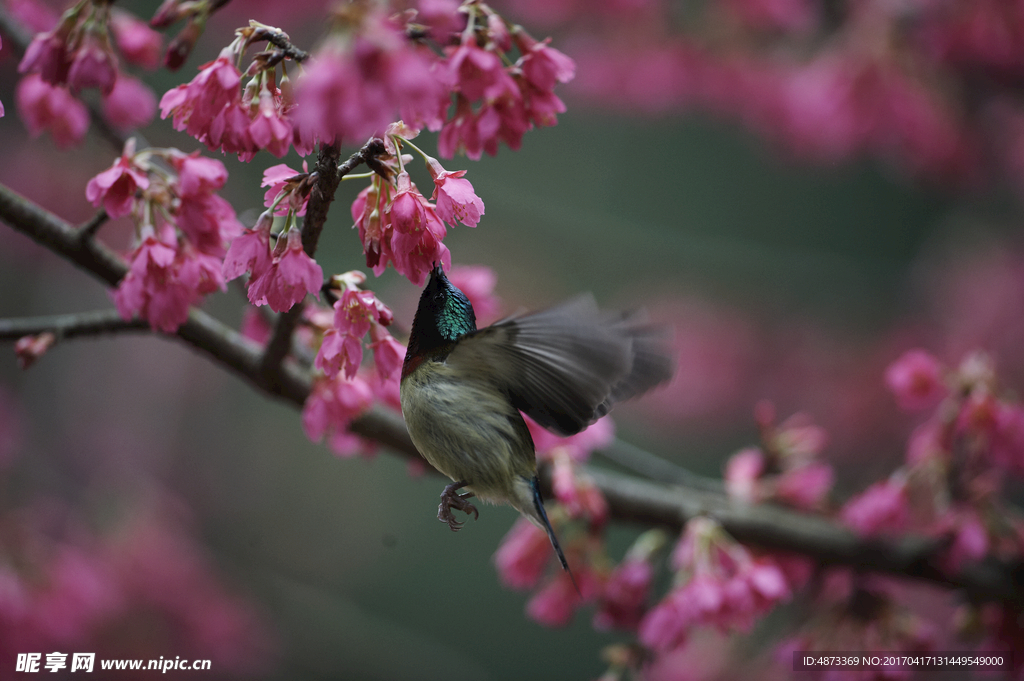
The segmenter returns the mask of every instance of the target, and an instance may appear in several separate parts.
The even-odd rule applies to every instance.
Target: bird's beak
[[[435,265],[430,276],[442,279],[446,278],[440,260]]]

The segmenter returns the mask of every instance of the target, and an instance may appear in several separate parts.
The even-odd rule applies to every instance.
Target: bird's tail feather
[[[530,482],[530,486],[533,494],[533,502],[534,506],[559,560],[562,567],[569,577],[578,594],[582,595],[574,576],[569,567],[567,561],[546,513],[542,498],[540,493],[539,480],[535,474]]]

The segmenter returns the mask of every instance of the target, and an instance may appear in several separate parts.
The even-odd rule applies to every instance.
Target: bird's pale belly
[[[532,477],[535,471],[533,443],[522,417],[503,394],[478,381],[457,376],[449,366],[440,362],[426,361],[401,382],[402,409],[411,438],[419,451],[430,464],[454,481],[465,481],[469,490],[484,500],[508,503],[514,492],[509,488],[512,481],[521,476]]]

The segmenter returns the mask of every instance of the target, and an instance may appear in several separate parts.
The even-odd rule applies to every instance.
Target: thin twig
[[[0,340],[14,340],[27,335],[35,335],[47,332],[54,333],[58,340],[79,337],[131,332],[150,331],[152,327],[144,320],[123,320],[116,310],[98,310],[94,311],[48,316],[0,319]]]

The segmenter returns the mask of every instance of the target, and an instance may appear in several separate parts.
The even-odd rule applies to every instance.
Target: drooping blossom
[[[119,51],[128,62],[151,70],[156,68],[160,65],[163,54],[162,41],[162,34],[152,29],[147,23],[127,12],[115,9],[111,13],[110,27]]]
[[[365,13],[358,25],[347,27],[348,34],[330,36],[306,64],[305,74],[295,85],[296,106],[292,115],[297,124],[308,127],[321,140],[360,144],[372,135],[382,133],[391,122],[401,119],[416,127],[438,128],[445,95],[434,66],[436,59],[431,51],[418,48],[407,40],[401,26],[376,10]]]
[[[111,48],[106,30],[101,31],[86,30],[83,39],[71,57],[71,61],[67,76],[67,84],[70,91],[76,95],[84,88],[97,88],[104,96],[109,96],[118,77],[117,60]]]
[[[187,154],[177,152],[168,154],[168,160],[177,173],[176,192],[179,198],[177,209],[177,227],[187,235],[193,245],[205,253],[219,257],[224,255],[227,243],[241,232],[242,228],[230,203],[216,193],[227,181],[227,171],[221,161],[200,156],[198,152]]]
[[[36,74],[28,74],[20,80],[16,89],[16,102],[19,114],[32,137],[36,137],[43,131],[49,131],[56,145],[60,148],[66,148],[77,144],[81,141],[89,127],[89,115],[87,107],[72,95],[65,87],[50,85]]]
[[[315,380],[312,390],[304,405],[302,415],[302,424],[307,437],[314,442],[319,442],[327,435],[329,447],[339,456],[348,457],[362,450],[363,441],[347,430],[352,420],[366,412],[373,403],[373,391],[367,382],[358,375],[346,380],[340,372],[332,378],[322,377]]]
[[[634,632],[647,608],[651,588],[655,575],[655,559],[661,552],[667,541],[667,537],[661,529],[645,531],[632,545],[620,564],[616,566],[607,579],[599,599],[599,607],[593,618],[594,627],[599,630],[620,629]]]
[[[324,334],[322,343],[315,359],[315,366],[331,376],[341,372],[348,378],[354,376],[361,363],[363,355],[362,340],[373,326],[390,324],[392,320],[392,312],[378,300],[372,291],[346,288],[334,305],[333,325]]]
[[[847,502],[843,508],[840,517],[846,525],[862,536],[869,536],[883,531],[898,532],[904,529],[909,521],[909,501],[907,497],[905,480],[897,476],[884,481],[874,483],[863,492]]]
[[[729,537],[714,521],[700,517],[690,520],[672,558],[673,565],[679,572],[678,585],[645,615],[639,624],[638,638],[648,648],[657,652],[669,651],[684,643],[692,626],[711,625],[723,631],[734,629],[749,630],[756,617],[765,613],[777,603],[789,598],[791,591],[783,572],[769,556],[754,557],[749,551]]]
[[[893,392],[901,408],[911,411],[923,410],[935,406],[949,392],[943,381],[941,365],[932,355],[923,350],[915,349],[906,352],[886,369],[885,380],[887,387]]]
[[[397,190],[390,205],[383,211],[391,232],[391,256],[396,270],[418,286],[423,286],[430,270],[440,261],[447,270],[451,268],[451,255],[442,241],[448,232],[436,213],[435,209],[419,191],[406,173],[400,173],[397,182]]]
[[[582,599],[569,575],[563,572],[559,572],[554,575],[547,584],[534,594],[527,603],[526,612],[529,617],[543,626],[552,627],[565,627],[571,622],[576,610],[582,604]]]
[[[250,271],[253,279],[257,279],[263,276],[272,264],[273,260],[270,243],[271,235],[272,217],[265,213],[260,216],[253,229],[245,229],[242,234],[233,239],[226,254],[223,265],[223,274],[226,281],[230,281]]]
[[[128,130],[143,127],[151,122],[156,112],[156,98],[151,89],[139,80],[125,74],[121,74],[116,81],[112,91],[102,99],[102,109],[105,119],[119,130]]]
[[[504,21],[485,6],[477,6],[474,10],[484,15],[487,27],[481,34],[463,33],[460,45],[446,47],[447,78],[456,94],[455,108],[442,127],[438,145],[441,156],[448,157],[460,152],[478,160],[483,152],[496,155],[500,141],[513,150],[520,148],[523,135],[534,126],[551,126],[557,122],[557,114],[565,111],[565,105],[553,92],[554,84],[571,80],[575,73],[575,63],[545,41],[537,42],[518,26],[510,34]],[[511,59],[507,52],[514,41],[521,55],[513,66],[505,66]]]
[[[129,214],[132,210],[137,190],[149,188],[149,180],[147,172],[136,164],[134,157],[134,145],[129,141],[124,152],[111,167],[91,179],[86,186],[86,197],[95,207],[102,204],[110,218],[118,218]]]
[[[562,505],[570,518],[585,518],[594,526],[599,527],[606,522],[608,515],[608,506],[602,494],[589,475],[578,469],[570,453],[564,448],[558,448],[552,454],[552,485],[555,497]]]
[[[180,85],[166,92],[160,101],[161,119],[171,116],[175,130],[183,130],[212,149],[222,149],[229,153],[237,153],[245,160],[249,160],[258,148],[253,142],[250,131],[251,119],[242,104],[241,74],[234,62],[235,50],[233,46],[227,46],[216,59],[201,66],[199,74],[189,83]]]
[[[437,216],[452,227],[458,222],[470,227],[475,227],[484,213],[484,203],[475,193],[471,183],[463,177],[467,171],[446,171],[434,158],[428,158],[428,165],[436,187],[431,198],[436,201]]]
[[[370,329],[370,342],[369,346],[372,351],[377,372],[383,380],[397,383],[407,348],[392,337],[390,333],[379,324],[373,324]]]
[[[502,540],[494,556],[494,561],[499,577],[504,585],[512,589],[527,590],[536,586],[554,555],[547,534],[524,517],[519,517]]]
[[[263,272],[262,276],[250,279],[248,294],[250,302],[257,306],[267,304],[276,312],[285,312],[303,299],[308,292],[318,297],[323,281],[322,268],[303,250],[301,233],[297,228],[291,227],[284,238],[279,237],[271,265]]]
[[[155,328],[166,333],[172,333],[187,320],[190,306],[207,294],[225,287],[219,259],[199,252],[186,242],[179,242],[173,227],[166,223],[158,232],[150,228],[144,231],[142,242],[132,254],[129,272],[120,283],[114,295],[114,302],[123,319],[130,319],[137,315],[146,320]]]

